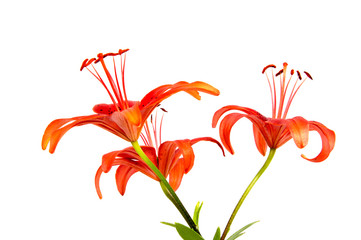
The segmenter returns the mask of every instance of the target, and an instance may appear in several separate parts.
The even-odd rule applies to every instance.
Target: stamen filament
[[[125,88],[125,80],[124,80],[125,78],[124,73],[125,65],[126,55],[124,55],[123,62],[121,61],[121,65],[122,81],[123,93],[124,95],[126,108],[129,108],[128,101]],[[120,56],[121,60],[122,60],[122,56]]]
[[[113,79],[106,66],[103,58],[101,58],[99,59],[105,72],[108,79],[111,87],[117,100],[118,100],[118,103],[122,105],[123,102],[121,98],[120,99],[121,94],[122,93],[118,92],[115,84]]]
[[[273,93],[271,84],[268,76],[266,72],[266,77],[269,85],[271,94],[272,110],[272,116],[274,119],[275,115],[275,105],[274,100],[275,102],[274,98],[274,94]]]
[[[278,116],[279,114],[278,118],[280,118],[282,114],[283,110],[284,103],[288,88],[290,82],[292,78],[292,74],[291,76],[287,82],[287,84],[283,91],[284,91],[283,94],[282,99],[279,101],[282,103],[282,107],[281,105],[279,111]],[[293,89],[290,95],[291,96],[293,91]]]
[[[140,136],[143,142],[146,146],[150,146],[150,145],[143,133],[141,133]]]
[[[123,109],[123,110],[127,108],[124,103],[124,100],[122,96],[119,83],[118,79],[118,75],[116,69],[115,60],[113,56],[114,74],[115,72],[116,81],[117,89],[120,96],[119,96],[121,100],[120,104],[122,109]]]
[[[302,82],[297,88],[293,94],[291,93],[291,95],[289,99],[284,113],[283,118],[286,118],[286,116],[288,112],[290,106],[292,102],[294,97],[298,91],[299,89],[303,84],[307,78],[305,78]],[[297,80],[293,88],[292,92],[293,92],[294,89],[297,83]]]
[[[152,127],[155,143],[157,151],[159,147],[159,144],[157,136],[157,112],[156,112],[154,124],[153,125],[152,117],[151,120]]]
[[[144,128],[145,132],[149,145],[150,146],[154,147],[154,146],[151,135],[149,128],[148,121],[146,121],[145,124]]]
[[[118,105],[113,96],[99,74],[96,70],[94,66],[93,65],[92,63],[92,67],[96,74],[95,74],[87,67],[86,67],[89,72],[102,84],[108,93],[108,94],[110,97],[113,103],[117,109],[118,111],[119,109]]]
[[[277,118],[281,118],[284,102],[286,93],[285,88],[285,81],[286,75],[287,63],[284,63],[283,66],[282,76],[280,76],[280,86],[281,90],[280,95],[280,102],[278,112]]]

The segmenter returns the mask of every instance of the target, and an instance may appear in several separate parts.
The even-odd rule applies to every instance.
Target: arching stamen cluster
[[[96,56],[98,56],[98,58],[85,59],[82,64],[80,70],[81,71],[85,68],[92,64],[93,63],[97,63],[101,60],[99,59],[103,59],[109,56],[113,56],[121,55],[129,50],[130,49],[118,49],[120,50],[116,53],[110,53],[104,54],[100,53]]]
[[[162,126],[164,114],[162,114],[159,124],[158,121],[158,114],[156,111],[155,116],[153,120],[153,115],[150,116],[150,124],[148,124],[148,121],[145,122],[143,130],[140,136],[142,140],[146,146],[150,146],[155,148],[157,153],[160,145],[162,142],[161,138],[162,132]],[[164,112],[168,112],[162,108],[160,109]]]
[[[121,55],[130,49],[119,49],[118,53],[105,53],[107,54],[99,53],[97,56],[97,58],[85,59],[82,64],[80,69],[81,71],[85,68],[103,85],[111,99],[113,103],[116,107],[119,112],[121,109],[125,109],[129,107],[126,93],[125,89],[124,78],[125,56]],[[104,59],[109,56],[112,56],[114,72],[115,80],[109,71],[105,63]],[[114,56],[120,56],[120,61],[122,84],[122,89],[119,83],[115,60]],[[105,83],[99,73],[93,65],[100,62],[106,76],[108,80],[108,84]]]
[[[289,108],[292,102],[294,97],[299,89],[303,84],[307,78],[313,80],[311,76],[308,72],[304,71],[306,78],[302,79],[301,73],[296,69],[297,76],[300,81],[295,80],[292,89],[288,91],[290,83],[292,82],[292,78],[295,72],[292,68],[290,72],[290,76],[286,81],[287,70],[288,64],[285,62],[282,69],[275,74],[273,72],[273,68],[276,68],[276,66],[272,64],[266,66],[262,71],[263,74],[266,73],[266,78],[267,78],[271,94],[272,106],[272,118],[286,118]],[[272,79],[270,79],[266,72],[268,68],[272,68],[271,73]],[[275,78],[279,77],[279,84],[280,85],[276,86]],[[277,100],[277,94],[279,94],[279,98]],[[286,101],[286,97],[288,97],[287,103]],[[277,91],[277,86],[279,88]]]

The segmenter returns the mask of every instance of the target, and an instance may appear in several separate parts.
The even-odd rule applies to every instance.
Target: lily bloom
[[[50,143],[49,152],[53,153],[59,141],[67,131],[76,126],[81,126],[87,124],[92,124],[102,128],[112,133],[129,142],[133,142],[138,140],[144,124],[152,112],[162,101],[176,93],[183,91],[200,100],[199,91],[213,95],[219,95],[219,90],[206,83],[198,81],[190,83],[182,81],[174,84],[168,84],[157,87],[144,96],[142,100],[138,101],[129,101],[125,90],[124,77],[125,57],[124,53],[128,51],[128,49],[123,50],[121,49],[116,53],[98,54],[97,58],[85,59],[82,64],[80,70],[87,69],[104,87],[112,100],[112,104],[101,104],[94,106],[93,111],[96,113],[88,116],[81,116],[70,118],[57,119],[51,122],[46,129],[42,141],[42,147],[44,151]],[[117,71],[115,57],[120,55],[120,72],[122,83],[120,86]],[[99,62],[109,83],[104,81],[99,72],[94,66]],[[112,58],[111,65],[114,71],[113,76],[105,62],[106,57]]]
[[[266,75],[271,93],[272,111],[272,118],[266,117],[254,110],[249,108],[233,105],[225,106],[214,113],[212,124],[214,129],[222,115],[229,111],[233,110],[240,111],[231,113],[225,116],[220,123],[219,128],[219,132],[221,140],[225,147],[230,153],[235,154],[230,141],[230,133],[233,126],[238,120],[244,117],[251,121],[253,125],[253,130],[256,146],[259,152],[264,156],[267,150],[267,146],[272,149],[276,149],[280,147],[292,138],[298,148],[302,148],[306,146],[308,142],[309,131],[317,131],[321,137],[322,143],[322,148],[320,153],[314,158],[308,158],[302,154],[303,158],[313,162],[320,162],[326,159],[334,148],[335,142],[335,133],[320,123],[315,121],[309,121],[300,116],[286,119],[291,104],[297,92],[307,79],[312,79],[311,75],[305,71],[305,77],[302,78],[301,73],[292,69],[289,78],[286,76],[288,64],[284,63],[282,69],[275,74],[272,69],[277,67],[271,64],[267,66],[263,69],[262,73]],[[277,78],[279,78],[279,91],[276,90],[276,85]],[[271,78],[266,74],[271,70]]]
[[[144,125],[144,135],[142,132],[141,137],[145,145],[140,147],[147,156],[160,171],[166,179],[169,177],[169,184],[175,192],[180,186],[183,176],[191,170],[194,164],[195,157],[192,146],[201,141],[209,141],[217,144],[221,149],[224,155],[223,147],[218,141],[210,137],[206,137],[196,138],[191,140],[189,139],[161,142],[161,131],[162,119],[159,127],[159,131],[156,127],[157,123],[153,124],[152,117],[151,122],[152,130],[147,123]],[[157,181],[161,181],[152,170],[142,159],[138,154],[133,147],[129,147],[122,150],[110,152],[102,156],[102,165],[99,167],[95,177],[95,185],[99,198],[102,198],[99,183],[101,174],[109,172],[113,166],[117,166],[116,175],[115,173],[117,188],[121,195],[124,195],[128,181],[133,174],[137,172],[140,172]]]

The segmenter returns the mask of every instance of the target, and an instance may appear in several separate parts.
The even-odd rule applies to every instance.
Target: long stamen
[[[122,103],[122,99],[119,97],[121,96],[120,92],[118,92],[115,84],[113,78],[109,72],[106,66],[104,61],[103,56],[102,54],[98,54],[99,60],[101,63],[105,73],[107,77],[111,87],[118,102],[120,104]]]
[[[285,88],[284,89],[284,93],[282,101],[282,105],[281,112],[278,114],[280,115],[282,114],[284,102],[286,95],[286,94],[288,90],[289,85],[292,79],[294,72],[293,68],[291,71],[291,75],[287,82],[287,84]],[[294,89],[294,88],[293,86],[293,89],[290,95],[291,97]],[[297,84],[297,81],[296,82]]]
[[[119,49],[118,53],[106,53],[108,54],[98,53],[97,58],[85,59],[82,63],[80,70],[81,72],[85,68],[95,77],[98,79],[105,88],[109,95],[117,111],[123,110],[129,107],[127,97],[125,91],[124,77],[124,73],[125,57],[122,62],[122,54],[128,51],[130,49]],[[123,97],[118,78],[114,56],[120,55],[121,59],[120,61],[121,65],[122,77],[122,88],[125,100]],[[115,82],[105,63],[104,58],[109,56],[113,56],[113,61],[115,77]],[[107,77],[110,84],[105,84],[105,83],[98,72],[95,68],[93,64],[100,62]],[[92,65],[94,72],[91,71],[88,66]],[[110,88],[107,87],[110,85]],[[112,93],[110,90],[111,87]]]
[[[280,76],[280,89],[281,87],[280,94],[280,100],[278,112],[277,118],[280,118],[282,114],[283,107],[286,93],[285,88],[285,81],[286,75],[287,63],[284,63],[283,65],[283,69],[277,73],[280,74],[278,75],[282,74],[282,76]],[[277,74],[276,75],[277,77]]]
[[[268,82],[271,94],[272,110],[272,117],[274,118],[276,114],[276,93],[274,77],[273,70],[272,72],[272,76],[273,84],[272,86],[271,82],[266,72],[266,77]],[[272,64],[268,64],[262,71],[262,74],[264,74],[268,68],[276,68],[276,66]],[[273,86],[273,89],[272,87]]]
[[[162,141],[161,139],[162,133],[162,128],[164,113],[161,118],[160,124],[159,127],[159,142],[161,145]]]
[[[154,125],[151,117],[151,120],[153,133],[155,141],[156,148],[158,151],[159,145],[159,144],[157,136],[157,113],[156,111],[154,123]]]
[[[295,84],[291,93],[291,95],[289,99],[286,107],[285,110],[283,117],[284,118],[286,118],[286,116],[288,112],[290,106],[294,98],[294,97],[298,91],[299,89],[303,84],[307,78],[305,78],[297,88],[294,92],[294,90],[296,86],[297,82]]]
[[[277,99],[277,95],[275,83],[275,76],[272,70],[272,77],[273,85],[274,99],[274,103],[273,114],[273,118],[275,118],[276,114]]]
[[[266,77],[268,82],[271,94],[272,110],[272,116],[274,119],[275,115],[275,107],[276,109],[275,104],[274,95],[270,81],[268,76],[266,72]]]
[[[303,81],[301,75],[299,71],[297,71],[298,76],[301,81],[302,79],[302,81],[295,91],[294,90],[296,86],[297,82],[297,80],[294,86],[290,95],[290,97],[287,104],[283,117],[284,118],[286,118],[286,116],[288,112],[290,106],[294,98],[294,97],[302,85],[303,85],[307,78],[311,78],[309,79],[313,80],[312,76],[307,72],[305,70],[304,72],[306,75],[306,77]]]
[[[122,81],[123,93],[124,95],[126,108],[129,108],[128,101],[125,88],[125,78],[124,73],[125,65],[126,55],[124,55],[123,62],[122,61],[122,55],[121,58],[121,65]]]
[[[143,142],[146,146],[150,146],[150,145],[143,133],[141,133],[140,136]]]
[[[116,108],[118,109],[117,103],[112,94],[106,85],[97,71],[93,65],[93,64],[91,65],[93,69],[96,72],[94,73],[87,67],[86,67],[89,72],[103,85],[111,99]]]
[[[116,68],[114,56],[113,57],[114,73],[115,73],[116,81],[117,88],[121,102],[120,103],[121,107],[123,110],[127,108],[124,103],[124,100],[122,96],[119,83],[118,78],[118,76]]]
[[[148,140],[149,146],[155,147],[152,139],[151,133],[149,129],[148,121],[146,121],[145,124],[144,128],[147,140]]]

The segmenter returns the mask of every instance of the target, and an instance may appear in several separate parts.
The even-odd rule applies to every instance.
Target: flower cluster
[[[308,72],[304,71],[303,75],[297,70],[292,69],[288,72],[288,64],[284,63],[282,68],[274,74],[276,66],[272,64],[265,67],[262,72],[266,77],[271,92],[272,116],[267,117],[250,108],[236,105],[229,105],[221,108],[214,113],[211,127],[216,128],[219,121],[219,134],[222,144],[212,137],[205,137],[168,141],[162,141],[161,135],[164,112],[159,120],[157,111],[154,118],[153,113],[162,101],[179,92],[185,92],[200,101],[200,92],[216,96],[220,94],[219,90],[209,84],[199,81],[189,83],[184,81],[160,86],[150,91],[139,101],[129,100],[126,92],[124,75],[125,63],[127,49],[120,49],[117,53],[98,54],[96,58],[85,59],[82,64],[80,70],[88,70],[101,84],[107,92],[111,100],[111,104],[98,104],[93,107],[94,114],[89,115],[58,119],[51,122],[45,130],[42,140],[42,149],[46,150],[49,145],[49,152],[54,153],[58,143],[65,133],[73,127],[91,124],[106,130],[131,144],[131,146],[104,154],[100,165],[95,176],[95,185],[99,198],[102,198],[100,187],[100,176],[116,166],[115,178],[118,190],[122,196],[125,193],[128,181],[133,174],[140,172],[154,180],[159,182],[164,193],[179,211],[190,227],[177,223],[164,223],[176,228],[182,239],[203,239],[199,231],[198,221],[199,213],[202,205],[197,205],[192,219],[175,192],[179,187],[183,178],[194,166],[195,154],[192,146],[201,141],[209,141],[219,147],[224,155],[223,145],[231,154],[235,153],[230,140],[230,133],[235,123],[242,118],[250,120],[253,126],[253,133],[256,146],[259,152],[265,156],[269,147],[269,154],[265,163],[245,191],[236,206],[222,234],[218,228],[214,237],[217,240],[224,240],[236,215],[238,210],[253,186],[269,165],[274,156],[276,150],[292,138],[298,148],[303,148],[307,145],[310,131],[315,131],[321,136],[322,148],[319,154],[312,158],[301,155],[305,159],[314,162],[322,162],[329,156],[335,145],[335,133],[317,121],[309,121],[300,116],[287,118],[290,106],[296,94],[304,83],[312,78]],[[243,234],[244,230],[255,223],[254,221],[233,234],[229,239],[235,239]],[[144,143],[141,147],[138,142],[139,138]]]

